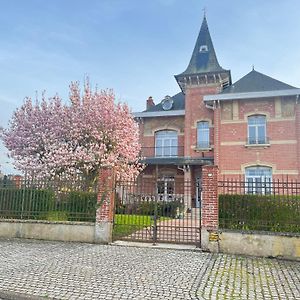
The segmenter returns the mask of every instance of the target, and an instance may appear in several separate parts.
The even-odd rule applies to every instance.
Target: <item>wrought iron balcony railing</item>
[[[270,142],[268,137],[263,136],[261,137],[248,137],[247,141],[247,145],[266,145],[267,143],[267,146]]]
[[[167,146],[163,147],[142,147],[141,150],[141,157],[150,158],[148,157],[154,158],[152,157],[159,158],[177,157],[181,157],[184,156],[184,147],[182,146]]]
[[[211,143],[209,142],[211,141],[197,141],[196,145],[196,149],[211,149],[212,147]]]

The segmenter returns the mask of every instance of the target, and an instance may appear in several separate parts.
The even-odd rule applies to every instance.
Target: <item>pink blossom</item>
[[[70,84],[70,103],[65,105],[57,95],[47,100],[44,93],[41,100],[34,103],[28,97],[22,106],[16,110],[7,129],[2,130],[2,138],[12,157],[17,168],[25,172],[29,172],[41,177],[51,177],[63,174],[81,173],[90,178],[96,178],[99,168],[106,166],[113,167],[118,177],[130,177],[137,176],[142,167],[138,162],[138,157],[140,150],[138,127],[127,105],[120,103],[115,104],[115,97],[112,90],[92,91],[88,79],[85,84],[83,93],[81,93],[78,81]]]

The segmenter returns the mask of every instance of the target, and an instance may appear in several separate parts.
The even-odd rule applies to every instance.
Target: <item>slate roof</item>
[[[292,86],[277,80],[273,78],[259,72],[253,70],[230,86],[223,90],[220,94],[237,93],[261,92],[267,91],[282,90],[292,89],[296,88]]]
[[[173,105],[170,111],[179,110],[184,110],[185,108],[185,97],[183,93],[181,92],[171,97],[173,100]],[[145,111],[149,112],[160,111],[164,111],[162,107],[161,100],[157,105],[153,106],[146,110]]]
[[[219,64],[216,55],[212,41],[209,31],[207,21],[205,15],[200,30],[191,59],[187,68],[184,72],[176,76],[185,75],[189,75],[202,73],[215,72],[220,72],[225,71]],[[206,45],[207,47],[207,51],[200,51],[200,47]]]

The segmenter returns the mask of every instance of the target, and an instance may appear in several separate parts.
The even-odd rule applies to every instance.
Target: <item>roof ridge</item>
[[[296,87],[290,85],[276,79],[272,77],[257,71],[253,69],[248,73],[231,85],[222,91],[220,94],[233,93],[257,92],[264,91],[282,90],[289,89],[295,89]]]

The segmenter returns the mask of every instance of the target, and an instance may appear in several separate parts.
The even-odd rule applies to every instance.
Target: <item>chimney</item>
[[[146,104],[146,108],[147,110],[151,107],[155,105],[155,104],[152,97],[151,96],[147,99]]]

